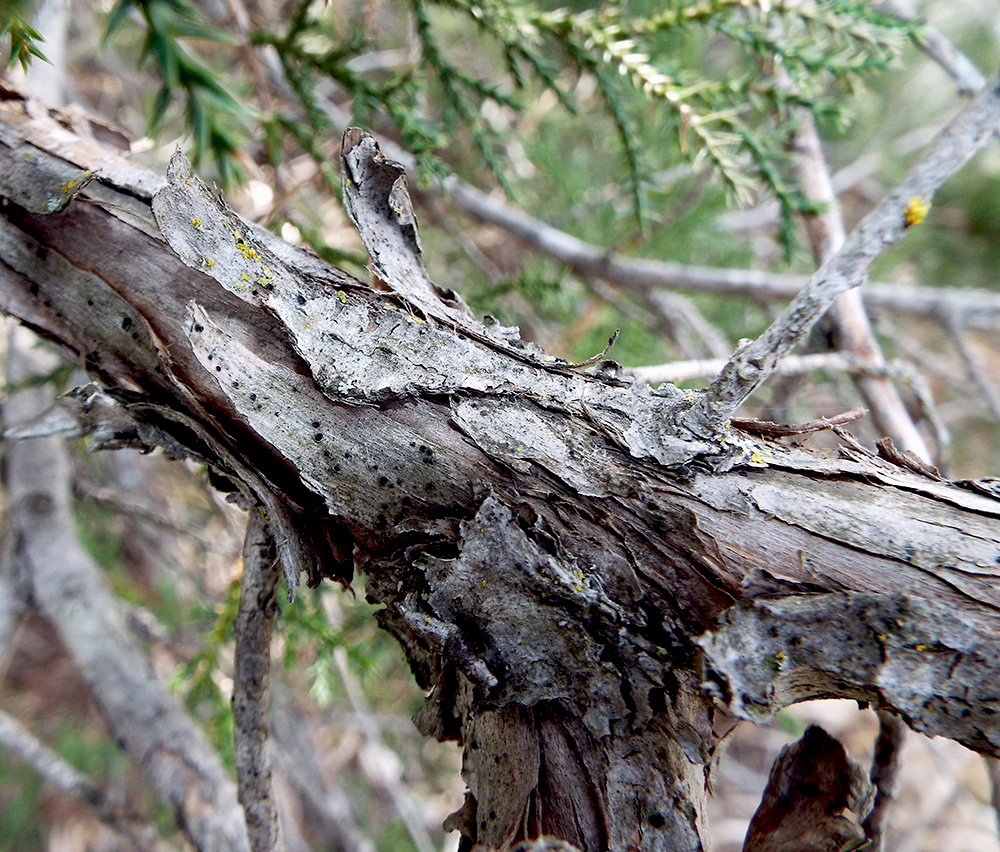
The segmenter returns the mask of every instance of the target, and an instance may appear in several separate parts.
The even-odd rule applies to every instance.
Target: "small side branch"
[[[259,511],[251,511],[248,520],[243,551],[243,573],[235,632],[234,690],[232,699],[238,796],[245,813],[251,852],[272,852],[283,848],[279,831],[277,810],[271,783],[271,765],[267,750],[269,723],[269,682],[270,650],[274,619],[279,610],[276,596],[280,573],[273,539]]]
[[[994,79],[988,88],[956,116],[899,184],[862,220],[837,252],[814,273],[790,305],[758,339],[739,348],[720,375],[688,415],[688,426],[700,433],[718,430],[774,370],[777,363],[800,341],[838,296],[861,283],[873,261],[887,248],[900,240],[914,220],[906,215],[914,202],[927,203],[944,181],[969,160],[993,135],[1000,123],[1000,83]]]
[[[744,431],[776,437],[800,435],[829,430],[860,418],[864,416],[865,410],[859,407],[832,417],[824,418],[797,425],[775,423],[768,421],[754,419],[736,418],[731,419],[731,425]]]
[[[884,845],[884,837],[889,807],[895,795],[901,762],[902,749],[907,731],[906,725],[896,716],[884,711],[878,711],[880,726],[870,777],[875,793],[874,806],[862,825],[869,845],[865,848],[870,852],[881,852]]]

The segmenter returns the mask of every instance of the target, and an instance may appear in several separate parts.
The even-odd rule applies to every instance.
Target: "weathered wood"
[[[751,820],[743,852],[846,852],[862,848],[865,842],[865,833],[857,819],[845,815],[845,811],[861,816],[871,807],[871,789],[863,769],[848,757],[841,744],[817,726],[810,726],[799,741],[782,749],[771,770],[761,804]]]
[[[446,292],[421,285],[409,294],[383,262],[386,290],[377,290],[239,220],[178,158],[157,201],[134,168],[8,100],[0,108],[0,275],[0,306],[82,359],[143,437],[204,457],[222,481],[280,513],[279,548],[288,579],[348,576],[352,549],[382,623],[400,641],[419,683],[432,692],[417,721],[425,734],[462,741],[470,799],[450,823],[467,838],[505,848],[538,834],[554,835],[586,851],[706,849],[703,805],[706,776],[721,744],[713,725],[718,704],[745,718],[764,719],[794,700],[847,695],[893,711],[919,730],[952,737],[985,754],[1000,754],[999,501],[988,487],[941,482],[855,452],[831,459],[740,433],[690,434],[681,425],[696,396],[629,383],[610,362],[581,372],[520,342],[515,330],[476,323]],[[98,174],[56,213],[37,206],[88,169]]]

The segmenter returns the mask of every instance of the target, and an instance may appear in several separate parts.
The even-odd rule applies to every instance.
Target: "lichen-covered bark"
[[[759,720],[802,698],[845,694],[897,712],[916,728],[953,737],[984,753],[1000,754],[997,591],[1000,504],[987,483],[944,483],[856,453],[828,459],[737,434],[691,434],[681,425],[695,398],[670,387],[658,392],[626,382],[612,363],[581,372],[520,342],[513,330],[477,323],[454,296],[423,279],[413,220],[391,168],[361,134],[348,139],[352,210],[360,228],[401,229],[366,237],[380,289],[374,289],[242,222],[177,158],[165,183],[151,179],[8,99],[0,113],[0,306],[76,354],[104,386],[75,407],[87,429],[99,419],[105,439],[157,442],[207,459],[219,481],[266,505],[288,582],[347,576],[353,560],[364,572],[382,624],[398,638],[429,700],[416,721],[426,734],[462,742],[470,796],[451,822],[467,839],[502,848],[543,833],[586,850],[697,850],[707,847],[702,808],[707,774],[719,748],[717,708]],[[114,405],[130,425],[107,428],[106,407]],[[98,174],[72,196],[86,168]]]

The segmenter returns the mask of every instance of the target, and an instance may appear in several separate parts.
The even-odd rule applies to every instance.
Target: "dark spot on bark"
[[[313,440],[318,443],[322,441],[324,436],[322,432],[318,432],[313,435]]]
[[[200,324],[195,324],[194,328],[195,332],[201,333],[200,332],[204,331],[204,327]]]
[[[43,304],[47,308],[52,306],[52,304],[51,300],[45,300]]]
[[[320,421],[313,420],[311,424],[314,429],[316,429],[320,427]]]
[[[376,521],[375,525],[377,529],[381,529],[386,527],[388,522],[384,514],[380,513],[376,516]]]
[[[235,380],[231,382],[233,388],[239,388],[239,381]]]
[[[329,450],[324,448],[323,452],[323,456],[326,458],[331,458],[331,454]]]
[[[428,482],[425,487],[425,491],[430,493],[436,490],[436,485],[432,482]]]
[[[93,299],[88,298],[87,301],[88,306],[94,306],[94,302]]]
[[[386,476],[382,475],[383,476],[380,476],[378,480],[378,484],[383,487],[387,485],[389,482]]]
[[[248,396],[250,400],[254,401],[258,398],[256,393],[252,393]]]
[[[215,368],[217,372],[222,372],[222,366],[218,365]]]
[[[649,815],[647,819],[648,823],[652,828],[657,829],[662,828],[665,824],[665,819],[662,814],[655,812]]]
[[[132,333],[131,338],[134,340],[138,340],[139,336],[138,333]]]
[[[301,294],[297,294],[296,297],[298,304],[301,306],[306,304],[306,301],[305,297]]]
[[[209,354],[207,358],[207,360],[211,361],[214,360],[214,354]]]
[[[477,750],[479,749],[479,745],[477,741],[473,740],[470,744],[470,746],[469,746],[471,750]]]
[[[255,289],[253,290],[252,291],[252,295],[253,297],[257,297],[259,295],[257,290]]]
[[[345,451],[344,454],[344,458],[347,459],[351,458],[351,454],[350,451]]]
[[[46,246],[37,245],[35,249],[35,253],[38,258],[42,260],[46,260],[49,250]]]
[[[26,502],[31,512],[37,514],[49,514],[53,509],[54,505],[54,501],[50,495],[42,493],[32,493]]]
[[[334,472],[339,474],[341,472],[341,468],[340,464],[335,464],[333,468]]]
[[[132,318],[128,316],[124,316],[122,322],[122,329],[127,331],[133,324]]]

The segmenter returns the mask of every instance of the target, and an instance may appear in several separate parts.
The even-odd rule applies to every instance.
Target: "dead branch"
[[[30,578],[33,601],[56,629],[80,669],[113,736],[143,771],[153,793],[171,807],[187,837],[196,848],[205,852],[220,850],[248,851],[245,826],[233,783],[206,739],[162,683],[156,679],[128,632],[103,575],[78,542],[70,510],[70,472],[66,449],[60,438],[34,438],[9,445],[5,457],[4,481],[10,505],[8,521],[24,576]],[[28,422],[43,411],[50,401],[44,389],[35,388],[14,393],[3,406],[6,423]],[[7,359],[8,380],[17,383],[36,368],[22,347],[11,346]]]
[[[243,551],[243,575],[241,579],[239,606],[235,628],[234,684],[232,700],[238,795],[246,816],[248,836],[252,852],[281,852],[284,848],[279,829],[278,816],[271,784],[271,768],[268,747],[270,700],[269,689],[271,642],[274,620],[280,611],[277,601],[277,588],[280,574],[273,538],[256,508],[249,513]]]
[[[417,718],[423,733],[461,741],[469,791],[466,806],[449,820],[470,845],[508,846],[545,833],[590,852],[627,848],[637,837],[651,848],[705,849],[705,770],[717,754],[716,701],[742,718],[765,719],[793,701],[838,694],[893,710],[915,728],[955,739],[985,754],[1000,754],[995,685],[1000,678],[997,573],[999,501],[993,491],[929,479],[876,457],[827,458],[747,435],[677,425],[691,401],[684,391],[629,383],[611,364],[578,371],[519,340],[514,330],[479,323],[437,286],[411,299],[404,279],[376,290],[242,222],[178,157],[158,201],[128,179],[128,167],[102,155],[102,175],[61,205],[60,186],[78,180],[91,161],[85,146],[9,101],[0,103],[0,191],[10,200],[0,213],[0,305],[84,361],[104,386],[74,396],[96,435],[199,457],[245,505],[267,499],[286,514],[276,545],[310,555],[309,580],[349,576],[355,561],[367,575],[366,591],[430,697]],[[18,169],[27,150],[35,164],[29,175]],[[379,228],[411,228],[397,216]]]
[[[1000,121],[1000,92],[995,79],[988,89],[962,110],[942,132],[919,161],[873,211],[867,215],[847,238],[840,250],[821,266],[788,307],[756,341],[740,348],[706,394],[692,409],[692,421],[717,426],[729,418],[736,409],[772,372],[776,363],[798,343],[838,295],[860,284],[871,262],[888,247],[900,239],[912,222],[905,212],[915,201],[921,204],[929,203],[937,188],[991,138]]]

